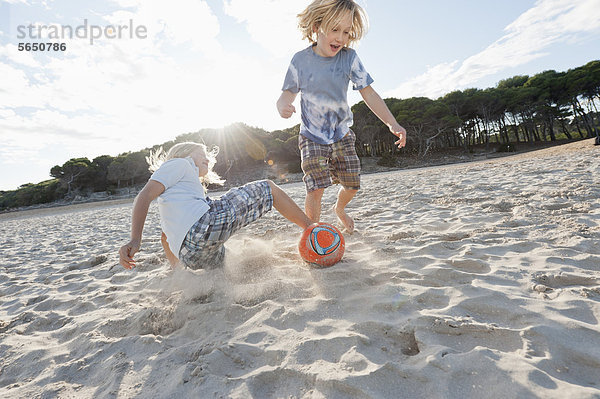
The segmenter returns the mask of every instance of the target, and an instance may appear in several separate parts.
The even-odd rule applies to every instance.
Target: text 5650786
[[[50,42],[46,43],[18,43],[18,50],[21,51],[49,51],[47,52],[53,51],[57,52],[58,51],[66,51],[66,43],[55,43]]]

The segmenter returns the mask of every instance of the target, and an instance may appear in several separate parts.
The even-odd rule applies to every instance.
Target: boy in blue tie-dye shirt
[[[349,233],[354,232],[354,221],[345,211],[346,206],[352,199],[360,187],[360,163],[355,148],[355,135],[350,129],[353,123],[353,116],[347,101],[348,82],[353,82],[353,89],[359,91],[365,102],[378,118],[384,122],[398,139],[395,143],[400,149],[406,144],[406,131],[397,122],[382,99],[371,86],[373,80],[365,69],[355,51],[347,47],[362,37],[366,29],[366,14],[353,0],[314,0],[299,16],[299,24],[304,36],[311,42],[311,46],[295,54],[288,69],[277,108],[282,118],[290,118],[295,111],[293,103],[297,95],[301,91],[301,122],[299,142],[307,194],[305,202],[306,215],[314,221],[320,221],[321,199],[325,188],[334,183],[342,183],[334,209],[340,221]]]

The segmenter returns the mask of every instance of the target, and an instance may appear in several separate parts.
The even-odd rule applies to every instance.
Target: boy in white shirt
[[[195,269],[219,266],[223,262],[225,250],[224,243],[236,231],[261,217],[274,206],[283,216],[303,229],[313,223],[286,193],[270,180],[257,181],[231,190],[215,201],[206,197],[204,184],[224,182],[211,170],[216,162],[216,152],[207,152],[206,145],[189,142],[175,144],[165,156],[155,152],[150,158],[150,169],[154,173],[134,201],[132,217],[131,238],[119,251],[121,265],[128,269],[135,267],[134,255],[138,252],[141,246],[143,228],[150,203],[157,198],[163,234],[162,245],[172,266],[180,262],[185,266]]]

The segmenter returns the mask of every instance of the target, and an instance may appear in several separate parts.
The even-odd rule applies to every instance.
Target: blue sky
[[[274,108],[289,61],[295,52],[309,45],[301,41],[294,16],[309,3],[305,0],[181,0],[173,2],[142,0],[79,1],[53,0],[0,0],[0,190],[15,189],[21,184],[46,180],[51,167],[74,157],[112,155],[141,149],[205,127],[219,127],[238,121],[270,130],[292,126],[300,121],[298,117],[283,121]],[[533,74],[549,69],[566,70],[600,58],[600,0],[508,0],[504,1],[448,0],[407,1],[359,0],[369,15],[371,29],[356,48],[364,64],[375,80],[373,87],[384,97],[439,96],[456,89],[493,87],[499,80],[519,74]],[[146,37],[98,38],[91,44],[88,38],[41,39],[19,38],[19,26],[81,26],[85,22],[103,28],[131,23],[146,28]],[[19,42],[62,42],[68,46],[65,52],[18,52]],[[357,93],[349,93],[351,105],[361,99]]]

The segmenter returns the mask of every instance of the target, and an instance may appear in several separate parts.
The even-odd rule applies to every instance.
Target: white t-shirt
[[[165,191],[158,197],[158,204],[162,230],[166,235],[170,250],[178,256],[181,245],[187,233],[194,223],[209,210],[204,189],[199,178],[199,171],[192,158],[176,158],[166,161],[152,175],[150,179],[159,182],[165,187]]]

